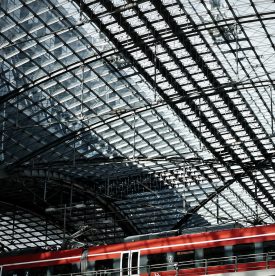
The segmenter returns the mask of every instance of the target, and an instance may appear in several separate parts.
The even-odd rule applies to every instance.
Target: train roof
[[[141,235],[139,235],[129,236],[124,239],[125,242],[130,242],[144,240],[148,240],[152,239],[168,237],[186,234],[187,234],[216,231],[230,229],[238,228],[242,228],[243,226],[242,224],[238,223],[228,223],[226,224],[210,226],[195,227],[178,230],[163,231],[163,232],[152,233]]]
[[[214,228],[208,231],[192,233],[185,233],[181,235],[176,236],[164,237],[158,237],[150,239],[144,240],[128,241],[123,243],[117,244],[105,245],[94,247],[89,248],[89,254],[96,254],[104,252],[114,252],[134,250],[138,250],[147,247],[149,248],[158,244],[163,244],[184,243],[188,243],[192,242],[197,243],[197,241],[202,241],[211,242],[211,240],[229,240],[232,238],[236,240],[235,243],[238,243],[236,237],[249,238],[258,236],[265,240],[264,236],[268,236],[268,239],[275,234],[275,223],[270,225],[263,226],[243,227],[239,228],[239,227],[223,229],[219,228],[218,230]]]

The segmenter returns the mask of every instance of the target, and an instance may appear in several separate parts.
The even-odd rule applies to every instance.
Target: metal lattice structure
[[[29,221],[43,219],[56,231],[56,235],[35,232],[41,238],[29,240],[19,239],[15,243],[8,235],[1,235],[0,247],[5,251],[28,246],[47,246],[47,241],[57,245],[66,243],[93,244],[120,242],[124,236],[149,233],[181,228],[236,221],[246,225],[273,222],[275,218],[274,182],[275,178],[274,152],[274,95],[275,30],[273,26],[275,11],[274,1],[264,0],[87,0],[2,0],[0,7],[0,73],[0,170],[2,213],[0,230],[8,234],[10,225],[5,221],[6,212],[20,212],[29,217]],[[13,231],[22,225],[13,219]]]

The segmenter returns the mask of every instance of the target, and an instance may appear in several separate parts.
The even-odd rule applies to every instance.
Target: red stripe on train
[[[149,240],[123,243],[111,245],[94,247],[89,249],[89,255],[100,254],[95,256],[89,256],[89,260],[96,260],[110,258],[119,259],[122,251],[135,250],[141,250],[141,255],[163,253],[170,251],[170,252],[200,248],[214,247],[244,243],[267,241],[268,240],[275,240],[275,225],[270,225],[268,226],[264,226],[217,231],[215,232],[210,232],[184,235],[166,238],[161,238]],[[61,262],[70,263],[80,262],[80,257],[77,259],[70,259],[70,257],[82,255],[82,248],[79,249],[65,250],[24,255],[22,256],[13,256],[0,258],[0,265],[28,262],[43,260],[43,262],[35,265],[31,264],[22,265],[22,268],[27,267],[41,266],[56,265],[63,263]],[[55,259],[60,259],[64,258],[67,260],[55,260],[48,262],[46,260]],[[269,236],[262,236],[268,234],[273,234]],[[241,239],[231,240],[238,237]],[[250,236],[258,236],[259,237],[247,237]],[[157,248],[164,246],[167,248]]]
[[[67,250],[55,251],[45,252],[33,254],[27,254],[19,256],[12,256],[0,258],[0,265],[5,265],[10,264],[14,267],[21,268],[38,267],[51,265],[66,264],[71,263],[80,262],[81,255],[82,253],[82,249],[80,248],[78,249]],[[16,266],[13,264],[19,263],[23,263],[26,262],[28,263]],[[5,266],[10,268],[12,266]],[[71,259],[73,258],[71,257],[77,257],[75,258]],[[48,261],[51,260],[53,261]]]
[[[79,257],[77,257],[73,259],[64,259],[56,261],[47,261],[46,259],[41,262],[36,262],[25,264],[17,265],[11,264],[4,267],[4,270],[14,270],[28,268],[33,268],[49,266],[62,265],[75,263],[79,263],[81,258]]]
[[[256,227],[235,229],[227,230],[223,230],[214,232],[210,232],[184,235],[166,238],[161,238],[149,240],[132,242],[103,246],[94,247],[89,249],[89,255],[96,254],[112,252],[117,252],[149,248],[160,246],[165,246],[173,244],[173,245],[185,243],[193,243],[206,241],[210,241],[224,239],[228,239],[236,237],[244,237],[256,235],[261,235],[273,233],[275,234],[275,225],[271,225],[267,226],[262,226]],[[216,243],[216,246],[221,246],[227,242],[222,241]],[[205,245],[195,245],[191,248],[203,248]],[[269,240],[275,238],[266,237],[262,237],[262,240]],[[240,241],[237,241],[233,244],[238,244]]]
[[[194,234],[183,235],[174,237],[154,239],[152,240],[141,241],[105,246],[101,246],[89,249],[89,255],[89,260],[107,259],[112,258],[108,253],[115,252],[119,253],[112,255],[115,258],[119,258],[122,251],[137,250],[141,250],[141,255],[155,254],[169,252],[173,252],[193,249],[215,247],[245,243],[253,243],[272,240],[275,240],[275,225],[271,225],[269,226],[263,226],[250,228],[236,229],[213,232]],[[253,236],[255,237],[248,237]]]

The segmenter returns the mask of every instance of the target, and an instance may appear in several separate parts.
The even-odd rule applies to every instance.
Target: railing
[[[239,271],[258,270],[266,269],[271,268],[275,268],[275,252],[270,253],[254,254],[238,256],[224,257],[219,258],[203,259],[191,261],[179,262],[173,262],[169,263],[135,267],[122,269],[112,269],[95,271],[83,272],[64,274],[58,274],[58,276],[119,276],[136,275],[138,274],[131,274],[131,269],[134,271],[139,271],[138,275],[160,276],[162,272],[166,272],[171,271],[176,276],[187,275],[207,275],[216,273],[235,272]],[[2,269],[5,270],[4,267],[0,267],[0,276],[1,276]]]

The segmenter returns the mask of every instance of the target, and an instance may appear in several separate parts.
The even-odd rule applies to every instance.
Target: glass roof
[[[216,224],[238,220],[245,225],[273,222],[275,218],[274,183],[275,178],[274,153],[274,92],[275,32],[273,25],[275,4],[272,0],[103,0],[3,0],[0,7],[0,68],[1,72],[0,95],[0,150],[1,178],[5,181],[10,177],[23,182],[25,178],[34,178],[38,183],[62,186],[56,178],[85,187],[101,198],[96,204],[103,204],[96,212],[105,214],[102,197],[105,203],[110,199],[112,203],[112,212],[119,213],[120,219],[132,225],[132,230],[126,231],[123,224],[112,222],[106,229],[125,231],[124,235],[146,233],[203,224]],[[56,199],[46,203],[57,208],[73,201]],[[89,197],[77,196],[76,198],[90,210]],[[44,200],[45,189],[39,189],[34,192]],[[123,237],[120,233],[117,237],[106,238],[107,243]],[[148,217],[153,217],[152,224],[148,224]]]

